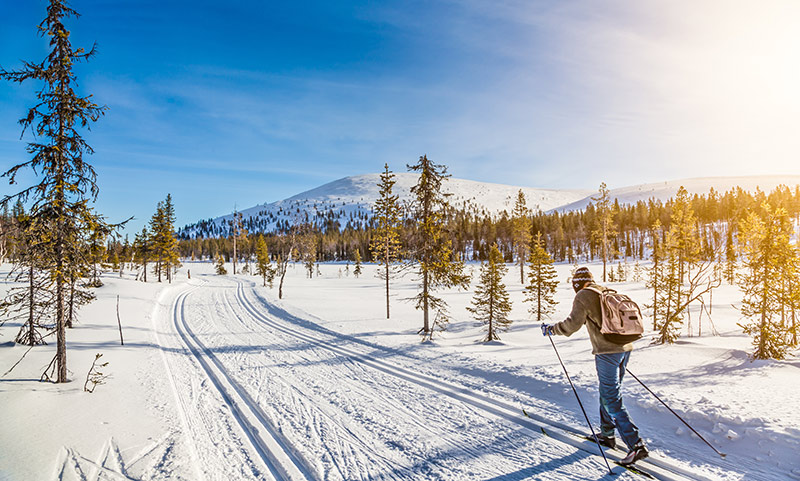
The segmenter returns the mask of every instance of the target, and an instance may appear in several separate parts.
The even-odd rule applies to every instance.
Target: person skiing
[[[623,403],[620,388],[633,347],[632,343],[620,344],[607,340],[600,331],[602,318],[600,295],[596,290],[604,292],[605,288],[595,283],[589,268],[581,267],[575,270],[572,280],[573,289],[576,293],[571,312],[565,320],[555,324],[541,324],[543,335],[560,335],[569,336],[576,332],[585,324],[590,338],[599,382],[600,416],[601,422],[598,440],[601,445],[612,448],[616,446],[615,432],[615,427],[629,451],[619,464],[629,465],[648,456],[649,452]]]

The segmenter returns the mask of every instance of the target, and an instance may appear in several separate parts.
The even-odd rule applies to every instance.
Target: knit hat
[[[578,292],[583,285],[587,282],[591,282],[595,280],[587,267],[581,267],[576,269],[572,278],[572,285],[575,292]]]

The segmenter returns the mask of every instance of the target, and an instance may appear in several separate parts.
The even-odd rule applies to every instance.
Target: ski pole
[[[596,434],[585,410],[575,387],[559,354],[551,335],[550,336],[549,331],[547,335],[556,353],[558,359],[573,391],[575,395],[581,410],[591,431],[592,435],[605,462],[610,474],[614,474],[610,467],[608,460],[601,446]]]
[[[626,372],[638,382],[663,405],[696,435],[721,457],[725,459],[726,454],[721,452],[716,448],[699,433],[690,425],[664,401],[646,385],[626,367]],[[603,358],[599,358],[608,363],[614,364]]]

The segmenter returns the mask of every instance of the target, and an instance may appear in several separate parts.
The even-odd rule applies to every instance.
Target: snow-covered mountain
[[[338,224],[339,228],[362,226],[371,217],[372,206],[378,197],[380,174],[375,173],[346,177],[276,202],[261,204],[241,211],[248,232],[268,232],[295,222],[310,222],[321,226]],[[504,210],[511,213],[519,189],[525,193],[529,208],[546,212],[556,210],[560,212],[585,209],[597,191],[543,189],[450,178],[443,185],[443,191],[452,194],[450,201],[457,208],[469,207],[480,213],[498,215]],[[739,187],[747,191],[761,190],[767,192],[782,184],[792,187],[800,185],[800,176],[712,177],[683,179],[611,189],[610,196],[619,200],[620,204],[631,204],[653,198],[665,201],[675,196],[680,186],[684,186],[690,194],[706,194],[713,188],[720,193]],[[233,214],[199,222],[185,227],[180,233],[185,237],[227,235],[228,224]],[[418,181],[418,175],[411,173],[396,173],[394,190],[403,204],[411,201],[411,188]]]
[[[754,192],[758,189],[767,193],[782,184],[792,188],[800,184],[800,175],[792,176],[753,176],[692,178],[637,185],[609,190],[609,198],[618,200],[621,205],[634,204],[639,201],[646,201],[652,198],[663,201],[675,197],[681,185],[691,194],[708,194],[712,187],[721,194],[739,187],[748,192]],[[585,209],[597,193],[592,194],[577,201],[560,206],[555,209],[560,212]]]
[[[379,195],[380,174],[374,173],[343,178],[277,202],[261,204],[241,211],[248,231],[268,232],[285,223],[291,223],[297,220],[324,225],[328,222],[338,222],[340,228],[361,225],[371,217],[372,207]],[[443,183],[443,190],[451,195],[450,203],[458,208],[470,206],[479,212],[498,214],[505,210],[511,212],[520,189],[526,194],[528,208],[545,211],[582,199],[591,194],[589,190],[564,190],[544,189],[480,182],[469,180],[450,178]],[[198,235],[215,235],[225,229],[233,214],[184,227],[182,236],[192,237]],[[395,173],[393,192],[398,195],[401,203],[408,203],[411,199],[411,188],[417,183],[418,175],[411,173]]]

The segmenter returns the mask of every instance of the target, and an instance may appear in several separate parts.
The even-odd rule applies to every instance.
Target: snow
[[[280,201],[258,205],[241,211],[243,219],[260,222],[259,226],[251,228],[251,232],[276,230],[279,222],[310,222],[324,225],[326,218],[338,221],[342,229],[349,222],[356,226],[364,224],[364,220],[372,217],[372,207],[379,195],[380,174],[374,173],[342,178]],[[504,211],[511,214],[519,189],[525,193],[528,208],[533,210],[565,212],[584,209],[591,202],[597,191],[574,189],[545,189],[480,182],[449,177],[443,184],[442,191],[451,195],[449,201],[457,208],[471,206],[475,211],[489,215],[499,215]],[[712,187],[721,194],[739,187],[746,191],[753,192],[759,189],[767,193],[782,184],[793,188],[800,184],[800,176],[783,176],[715,177],[693,178],[630,186],[611,189],[609,193],[611,199],[618,199],[621,204],[633,204],[651,199],[666,201],[675,196],[680,186],[684,186],[690,194],[707,195]],[[393,190],[403,205],[407,205],[412,201],[411,188],[418,182],[418,175],[413,173],[395,173],[395,184]],[[211,220],[212,224],[226,233],[233,213]],[[198,235],[197,225],[184,227],[182,234],[188,237]]]
[[[339,222],[342,228],[349,222],[359,223],[361,217],[372,217],[372,207],[379,195],[380,174],[375,173],[346,177],[280,201],[255,206],[240,211],[244,219],[263,220],[265,225],[261,230],[271,231],[275,229],[279,221],[295,222],[298,217],[301,221],[320,221],[330,215]],[[528,208],[545,211],[583,198],[591,192],[584,190],[567,190],[545,189],[489,183],[453,178],[449,178],[442,184],[442,191],[450,195],[449,200],[455,207],[473,206],[479,212],[484,211],[491,215],[498,215],[504,210],[510,214],[513,209],[519,190],[525,192]],[[395,173],[393,192],[398,195],[400,203],[406,206],[412,199],[411,188],[417,183],[419,176],[413,173]],[[213,219],[213,224],[224,227],[233,218],[231,214]],[[184,234],[193,235],[195,229],[190,226],[184,229]]]
[[[787,175],[785,176],[767,176],[715,177],[691,178],[615,188],[609,191],[609,196],[612,200],[617,199],[621,205],[635,204],[639,201],[647,201],[652,198],[664,202],[675,197],[680,187],[683,186],[689,194],[708,195],[712,187],[719,194],[740,188],[747,192],[754,192],[759,188],[762,192],[769,193],[781,184],[793,189],[800,184],[800,175]],[[592,201],[591,197],[598,195],[594,193],[586,198],[560,206],[554,210],[561,212],[585,209]]]
[[[335,479],[599,479],[605,471],[603,459],[554,426],[547,437],[535,428],[541,420],[586,431],[583,418],[550,344],[526,311],[518,271],[511,265],[506,280],[514,304],[512,328],[497,342],[481,344],[482,327],[469,317],[470,291],[443,292],[454,318],[447,330],[429,343],[419,343],[420,313],[403,300],[413,293],[414,281],[409,276],[392,283],[392,318],[387,321],[381,281],[373,277],[375,266],[367,265],[360,279],[346,274],[342,264],[322,264],[320,276],[308,279],[302,266],[290,267],[281,301],[254,276],[214,276],[212,264],[187,262],[172,285],[135,282],[131,276],[104,275],[97,301],[83,309],[80,325],[68,331],[70,383],[60,385],[37,382],[52,357],[55,345],[33,348],[13,371],[0,378],[0,480],[55,479]],[[647,338],[638,342],[628,368],[728,458],[721,459],[630,376],[624,383],[625,402],[653,454],[653,458],[680,467],[697,479],[800,479],[795,455],[800,447],[800,417],[794,401],[800,397],[799,360],[749,362],[750,339],[741,334],[738,289],[726,285],[714,293],[713,324],[719,335],[712,335],[709,320],[692,313],[693,336],[686,332],[674,346],[653,346]],[[583,329],[569,338],[553,338],[592,420],[597,421],[597,386],[588,337]],[[10,343],[20,325],[9,323],[0,328],[0,370],[5,373],[29,348]],[[83,381],[96,353],[102,353],[111,377],[92,394],[83,392]],[[558,321],[568,312],[573,294],[565,281],[572,266],[559,265]],[[649,294],[641,283],[615,283],[614,287],[644,305]],[[125,344],[120,346],[116,312],[118,294]],[[615,467],[616,479],[641,479],[636,474]]]

